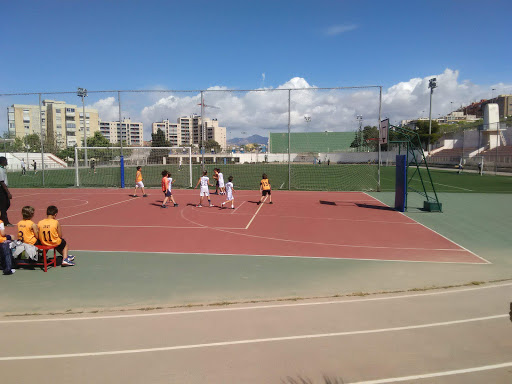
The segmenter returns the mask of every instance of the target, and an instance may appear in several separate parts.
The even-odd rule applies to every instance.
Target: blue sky
[[[386,96],[393,87],[452,71],[458,94],[450,94],[440,110],[445,114],[446,105],[458,104],[481,97],[490,97],[492,88],[498,89],[497,93],[512,93],[512,61],[508,28],[512,6],[510,1],[415,0],[401,1],[323,1],[251,1],[168,1],[75,1],[71,0],[25,1],[2,1],[2,21],[0,25],[0,93],[75,90],[78,86],[93,90],[118,89],[203,89],[216,86],[238,89],[281,86],[294,78],[304,79],[309,85],[324,87],[382,85]],[[464,94],[467,82],[471,85],[471,94]],[[416,107],[403,115],[421,113]],[[422,80],[422,93],[426,89]]]

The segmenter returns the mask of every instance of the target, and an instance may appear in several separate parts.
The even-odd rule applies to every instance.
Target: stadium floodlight
[[[430,156],[431,146],[430,139],[431,131],[432,119],[431,121],[432,105],[432,95],[435,88],[437,87],[436,78],[429,79],[429,83],[428,87],[430,90],[430,100],[429,119],[429,130],[428,149],[428,153]]]
[[[79,87],[77,91],[77,96],[81,97],[82,101],[83,111],[83,122],[84,142],[84,149],[85,147],[84,158],[85,165],[87,168],[87,161],[88,163],[87,156],[87,141],[86,120],[86,116],[85,109],[84,98],[87,97],[87,89]]]

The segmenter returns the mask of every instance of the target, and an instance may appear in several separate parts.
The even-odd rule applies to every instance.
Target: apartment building
[[[202,124],[202,120],[201,116],[195,114],[190,116],[184,116],[177,119],[177,123],[172,123],[168,120],[164,120],[160,122],[156,122],[152,124],[152,132],[156,133],[159,128],[164,132],[165,136],[170,142],[172,146],[194,145],[201,146],[203,133],[201,128]],[[204,122],[206,134],[205,140],[214,140],[219,143],[223,150],[227,149],[226,127],[219,127],[217,119],[204,118]]]
[[[71,147],[77,145],[83,145],[84,141],[84,123],[83,108],[63,101],[47,100],[43,100],[41,106],[41,111],[38,105],[28,105],[14,104],[8,108],[8,127],[10,136],[22,138],[27,135],[34,134],[42,135],[45,141],[51,141],[59,148]],[[90,108],[85,108],[85,125],[87,137],[92,137],[95,132],[99,130],[99,116],[97,110]]]
[[[115,144],[119,143],[121,138],[125,144],[131,146],[143,146],[143,122],[133,122],[129,119],[123,119],[120,126],[119,122],[107,122],[99,121],[99,130],[102,135],[109,140],[110,143]]]

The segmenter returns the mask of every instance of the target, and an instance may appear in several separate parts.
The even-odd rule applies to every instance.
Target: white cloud
[[[288,89],[292,89],[290,109],[292,131],[322,131],[326,130],[339,131],[354,131],[358,125],[355,115],[363,115],[364,124],[378,125],[379,98],[378,89],[372,88],[341,90],[323,90],[309,84],[305,78],[295,77],[275,88],[266,88],[251,92],[230,91],[224,86],[214,86],[204,92],[205,104],[219,108],[205,108],[205,116],[218,119],[219,125],[227,127],[228,138],[256,134],[267,136],[269,131],[286,131],[288,127]],[[436,76],[438,85],[433,94],[432,116],[436,118],[473,101],[491,97],[491,89],[495,88],[494,95],[511,92],[512,85],[500,83],[490,87],[477,85],[467,80],[459,81],[459,71],[446,69],[443,73],[422,78],[413,78],[382,90],[382,118],[389,117],[392,123],[405,119],[410,119],[428,115],[430,92],[428,88],[429,79]],[[134,96],[126,95],[123,99],[123,116],[130,116],[133,121],[143,121],[145,129],[145,140],[150,139],[151,123],[167,119],[174,122],[181,116],[201,113],[201,93],[178,93],[163,95],[159,93],[145,94]],[[97,108],[101,119],[105,121],[118,119],[118,107],[115,97],[108,97],[93,104],[92,107]],[[306,114],[311,117],[310,123],[303,118]]]
[[[357,25],[351,24],[347,25],[337,25],[331,26],[327,28],[324,30],[324,34],[328,36],[334,36],[339,35],[346,32],[351,31],[357,28]]]

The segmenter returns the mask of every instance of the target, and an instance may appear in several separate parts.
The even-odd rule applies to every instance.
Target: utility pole
[[[83,122],[84,142],[84,159],[85,161],[84,164],[86,168],[87,166],[88,161],[87,156],[87,140],[86,121],[86,117],[84,99],[87,95],[87,89],[82,88],[78,88],[77,95],[77,96],[81,97],[82,101],[83,111]]]
[[[434,90],[437,86],[436,82],[436,78],[429,79],[429,83],[428,87],[430,90],[430,100],[429,119],[429,130],[428,149],[428,153],[430,156],[431,146],[430,140],[431,133],[432,119],[431,121],[432,107],[432,95]]]
[[[357,115],[356,118],[358,120],[359,124],[358,133],[359,131],[359,152],[362,152],[363,150],[363,133],[362,126],[363,116],[361,115]]]

